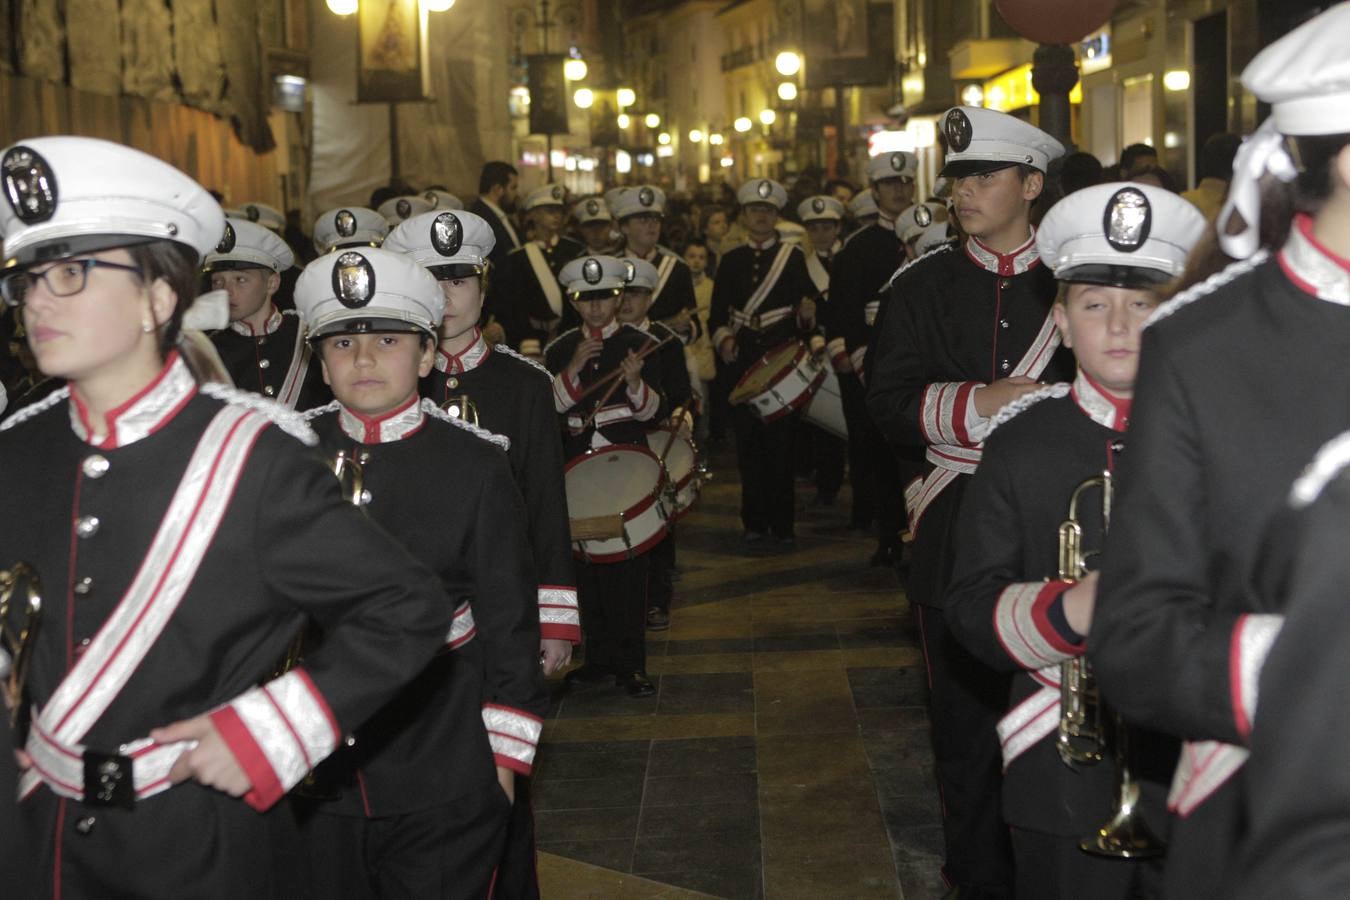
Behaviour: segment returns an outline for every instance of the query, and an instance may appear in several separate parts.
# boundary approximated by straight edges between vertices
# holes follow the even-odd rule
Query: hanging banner
[[[538,54],[527,56],[527,81],[530,94],[529,115],[529,129],[531,134],[568,134],[568,90],[564,72],[565,54]]]
[[[414,102],[428,100],[429,80],[426,13],[418,0],[361,0],[358,10],[358,55],[357,102]]]

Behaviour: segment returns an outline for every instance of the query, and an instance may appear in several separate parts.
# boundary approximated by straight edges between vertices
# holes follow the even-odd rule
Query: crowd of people
[[[924,655],[945,841],[944,875],[957,898],[1334,896],[1350,884],[1340,837],[1350,830],[1350,785],[1336,759],[1346,727],[1342,539],[1350,523],[1350,394],[1337,366],[1350,348],[1350,68],[1339,47],[1350,21],[1345,2],[1262,50],[1242,77],[1272,116],[1246,141],[1220,134],[1205,145],[1196,189],[1179,195],[1147,146],[1128,147],[1113,172],[1016,116],[967,106],[944,113],[941,184],[916,199],[917,158],[898,150],[868,160],[865,188],[804,173],[788,186],[757,177],[717,196],[677,197],[647,183],[575,198],[553,183],[523,192],[509,163],[488,163],[469,206],[440,187],[380,189],[369,204],[323,211],[308,237],[265,203],[225,211],[209,191],[169,165],[131,148],[86,137],[35,137],[0,150],[0,293],[11,311],[0,440],[0,657],[15,753],[0,758],[2,877],[17,897],[537,897],[528,789],[553,674],[570,690],[650,696],[645,632],[670,627],[678,519],[697,497],[696,448],[729,432],[735,444],[746,552],[791,553],[797,545],[794,480],[810,473],[823,506],[851,482],[851,523],[876,535],[873,563],[901,569]]]

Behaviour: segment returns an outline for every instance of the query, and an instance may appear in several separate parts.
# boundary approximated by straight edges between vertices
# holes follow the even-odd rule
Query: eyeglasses
[[[14,272],[0,277],[0,294],[8,306],[18,307],[23,305],[29,293],[39,281],[43,282],[52,295],[62,297],[78,294],[85,288],[89,270],[97,267],[128,271],[142,278],[145,272],[141,267],[91,258],[61,261],[40,272],[28,270]]]

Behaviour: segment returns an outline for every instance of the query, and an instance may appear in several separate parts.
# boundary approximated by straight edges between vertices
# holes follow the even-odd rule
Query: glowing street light
[[[779,98],[785,101],[791,101],[796,99],[798,95],[798,90],[797,86],[794,82],[786,81],[780,83],[777,88],[777,94]]]
[[[672,140],[670,133],[663,132],[658,135],[658,143],[662,145],[670,145]]]
[[[585,61],[579,58],[569,58],[564,64],[564,76],[567,81],[580,81],[586,78],[588,71],[588,67]]]
[[[778,53],[775,59],[775,68],[778,73],[784,76],[791,76],[795,75],[800,71],[802,64],[802,59],[797,53],[790,51],[785,51]]]
[[[659,115],[655,113],[649,113],[645,116],[644,123],[649,128],[655,128],[659,126],[661,122],[661,119]]]
[[[713,146],[721,146],[724,142],[724,136],[720,133],[711,133],[708,138],[709,144]]]
[[[430,12],[443,12],[447,11],[454,6],[455,0],[424,0],[426,9]]]
[[[573,97],[576,106],[582,109],[589,109],[593,105],[594,99],[594,95],[591,89],[583,87],[576,90]]]
[[[776,112],[770,108],[766,108],[760,112],[759,117],[760,122],[766,126],[772,125],[776,120]]]
[[[704,140],[704,135],[702,131],[698,129],[691,129],[688,134],[688,138],[691,143],[700,143]]]
[[[616,93],[616,100],[618,105],[621,109],[634,105],[636,101],[636,95],[633,89],[624,87],[619,87]]]
[[[345,16],[350,15],[356,12],[358,8],[358,0],[327,0],[327,7],[333,13],[340,16]]]
[[[617,124],[620,129],[627,129],[631,123],[631,119],[629,115],[625,113],[617,115]]]
[[[752,121],[748,117],[742,116],[736,119],[733,124],[734,129],[741,134],[749,131],[753,125]]]

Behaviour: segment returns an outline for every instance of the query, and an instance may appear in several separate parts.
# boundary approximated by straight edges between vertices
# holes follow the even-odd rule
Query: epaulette
[[[1071,384],[1067,382],[1060,382],[1039,389],[1023,395],[999,409],[990,421],[986,437],[999,427],[1036,404],[1044,400],[1054,398],[1062,398],[1068,395],[1071,389]]]
[[[47,396],[42,399],[17,410],[0,425],[0,431],[7,430],[35,417],[55,405],[68,398],[70,394],[70,387],[66,386]]]
[[[1268,249],[1263,249],[1247,259],[1234,262],[1215,274],[1183,291],[1157,307],[1145,322],[1142,328],[1148,328],[1182,308],[1256,268],[1268,259],[1269,253]]]
[[[271,420],[279,429],[309,446],[316,446],[319,442],[317,434],[312,430],[303,414],[289,409],[270,399],[232,387],[213,382],[199,384],[198,390],[203,394],[233,405],[242,406],[259,413]]]
[[[910,268],[930,257],[949,251],[956,245],[949,242],[935,248],[920,256],[901,265],[897,270],[878,292],[889,290],[898,277]]]
[[[1308,506],[1318,498],[1327,485],[1339,475],[1350,462],[1350,430],[1334,438],[1322,446],[1294,483],[1290,494],[1289,503],[1296,509]]]
[[[548,350],[554,345],[564,338],[571,334],[580,330],[579,326],[575,326],[563,332],[554,338],[543,348],[542,353],[543,355],[547,355]]]
[[[301,414],[305,421],[308,422],[320,416],[332,412],[337,412],[340,408],[340,401],[334,400],[328,404],[305,411]]]
[[[434,418],[451,423],[473,434],[477,437],[495,445],[505,452],[509,450],[511,445],[509,437],[495,433],[451,415],[428,398],[423,398],[421,402],[421,408],[424,413]]]
[[[536,360],[530,358],[512,349],[504,344],[492,345],[491,352],[500,352],[506,355],[514,358],[531,366],[551,379],[552,375],[545,366]]]

